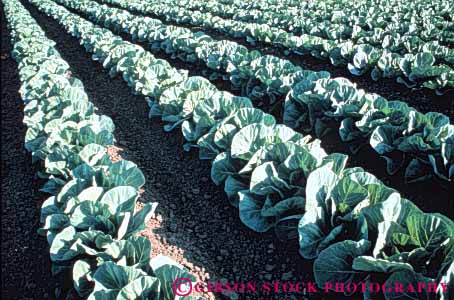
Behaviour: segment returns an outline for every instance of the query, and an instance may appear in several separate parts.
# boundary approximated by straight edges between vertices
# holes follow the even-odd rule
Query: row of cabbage
[[[267,24],[255,24],[223,18],[207,13],[191,11],[179,6],[177,1],[173,1],[172,4],[157,4],[139,0],[126,1],[122,0],[100,0],[98,2],[114,4],[137,13],[153,14],[179,24],[188,24],[218,31],[236,38],[245,38],[249,43],[254,44],[258,41],[283,47],[287,54],[291,52],[302,55],[309,54],[320,59],[329,59],[334,66],[347,66],[351,74],[358,75],[370,74],[373,80],[378,80],[382,78],[396,78],[397,82],[404,84],[410,88],[418,86],[436,90],[437,94],[441,94],[445,91],[454,87],[454,72],[452,65],[454,58],[453,50],[444,46],[432,44],[416,54],[409,53],[402,55],[388,50],[375,47],[369,44],[356,44],[350,41],[340,42],[306,34],[298,36]],[[436,61],[448,61],[447,64]]]
[[[151,245],[149,240],[138,235],[155,210],[157,203],[146,203],[140,211],[136,210],[138,191],[144,183],[144,176],[134,163],[124,160],[113,162],[107,154],[107,148],[114,144],[114,124],[110,118],[95,113],[95,108],[89,100],[81,82],[70,74],[68,65],[54,47],[55,43],[47,38],[41,28],[17,0],[4,0],[4,7],[13,45],[12,55],[18,64],[21,84],[20,92],[25,103],[24,122],[28,128],[25,139],[25,146],[32,154],[33,160],[44,162],[44,172],[39,173],[42,178],[49,179],[42,190],[53,195],[42,203],[41,214],[42,227],[38,233],[45,235],[50,246],[50,256],[53,274],[72,275],[74,289],[68,293],[67,299],[143,299],[150,297],[157,299],[174,300],[171,285],[174,279],[187,274],[181,267],[166,257],[158,256],[150,260]]]
[[[294,10],[281,9],[277,11],[270,10],[242,8],[232,5],[225,5],[214,0],[204,1],[186,1],[178,1],[179,6],[187,9],[209,13],[225,18],[252,23],[263,24],[283,29],[296,35],[307,34],[340,42],[350,41],[356,44],[368,44],[378,48],[384,49],[403,55],[407,53],[415,54],[432,49],[439,49],[436,52],[454,55],[453,51],[446,47],[439,45],[454,45],[454,23],[440,16],[423,19],[419,24],[414,17],[407,21],[402,20],[402,15],[389,9],[393,7],[388,3],[380,3],[380,10],[367,8],[359,11],[354,7],[348,6],[333,17],[331,16],[327,19],[321,19],[316,12],[309,10]],[[173,0],[157,0],[153,3],[169,4],[174,5]],[[417,6],[411,12],[416,16],[421,7]],[[263,0],[263,5],[267,8],[267,2]]]
[[[403,22],[411,21],[412,23],[420,25],[425,20],[432,18],[438,21],[446,20],[451,21],[453,20],[452,14],[453,4],[445,1],[434,1],[420,0],[414,1],[410,4],[404,0],[389,0],[385,2],[378,0],[362,0],[351,3],[347,0],[340,0],[308,1],[268,0],[264,1],[218,0],[219,5],[225,5],[229,7],[236,7],[242,9],[256,10],[276,12],[297,12],[299,16],[307,16],[310,11],[310,16],[315,17],[320,20],[328,20],[334,22],[344,22],[337,17],[341,16],[349,17],[353,24],[357,22],[362,24],[364,20],[357,17],[367,12],[368,16],[376,15],[375,20],[369,20],[377,27],[382,28],[388,25],[381,20],[397,20]],[[371,9],[381,5],[381,10]]]
[[[329,72],[316,72],[304,70],[288,61],[269,55],[262,56],[259,51],[250,51],[245,47],[230,41],[217,41],[202,32],[194,33],[186,28],[165,25],[158,20],[134,15],[124,10],[110,7],[88,0],[55,0],[80,12],[95,22],[118,32],[125,32],[135,40],[148,42],[153,51],[163,50],[174,57],[190,62],[201,60],[214,72],[208,75],[211,80],[222,76],[218,71],[228,74],[222,77],[230,81],[234,87],[243,89],[243,94],[254,99],[262,98],[267,95],[274,99],[278,96],[287,95],[283,114],[284,124],[294,129],[305,132],[313,131],[320,139],[333,127],[332,120],[340,121],[339,134],[342,141],[349,143],[352,150],[356,151],[366,143],[386,160],[388,173],[392,175],[404,168],[406,181],[415,181],[427,179],[435,176],[444,181],[454,180],[454,127],[445,115],[432,112],[423,114],[399,101],[389,101],[375,94],[368,94],[346,79],[340,78],[331,79]],[[170,130],[180,123],[179,120],[165,128]],[[153,96],[150,91],[146,96]],[[169,117],[164,113],[164,119]]]
[[[99,60],[112,76],[121,74],[135,92],[145,94],[150,90],[155,91],[150,100],[156,113],[167,114],[164,120],[172,123],[182,121],[182,130],[189,143],[196,143],[207,158],[216,155],[212,167],[212,178],[215,183],[223,184],[230,201],[239,208],[241,221],[256,231],[266,231],[273,227],[280,230],[280,235],[296,233],[296,228],[287,226],[299,222],[300,253],[306,258],[315,258],[314,271],[317,283],[322,286],[328,281],[409,282],[440,282],[453,285],[454,223],[443,215],[424,213],[394,190],[386,186],[372,175],[359,168],[345,168],[347,156],[339,154],[327,155],[320,146],[320,142],[298,133],[283,125],[278,125],[273,117],[253,107],[249,99],[218,91],[209,81],[200,77],[188,77],[184,72],[175,70],[165,61],[156,58],[138,46],[124,41],[107,30],[96,26],[49,0],[29,0],[41,10],[54,18],[72,35],[80,38],[81,44],[91,53],[94,60]],[[386,290],[385,297],[390,300],[397,295]],[[442,291],[440,284],[439,295],[443,300],[450,296]],[[142,65],[147,65],[147,76],[142,70]],[[353,265],[346,263],[353,260]]]

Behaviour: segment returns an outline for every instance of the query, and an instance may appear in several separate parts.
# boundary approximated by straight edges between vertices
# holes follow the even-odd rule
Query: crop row
[[[32,153],[33,159],[44,163],[44,172],[40,172],[40,177],[49,179],[42,190],[53,195],[42,203],[41,214],[42,227],[38,232],[46,236],[50,247],[53,274],[64,274],[72,278],[74,288],[66,299],[109,299],[126,300],[137,299],[152,295],[165,300],[173,300],[173,293],[170,286],[174,279],[185,274],[184,269],[166,257],[158,256],[150,260],[151,245],[149,240],[138,235],[154,212],[157,203],[147,203],[138,211],[137,206],[138,192],[145,182],[144,176],[134,163],[124,160],[112,161],[107,150],[114,145],[114,124],[108,116],[95,114],[95,108],[88,98],[81,81],[71,75],[68,65],[54,47],[55,43],[47,38],[41,28],[17,0],[4,0],[4,7],[13,45],[12,55],[18,64],[21,85],[20,93],[25,104],[24,113],[24,122],[28,128],[25,139],[26,149]]]
[[[370,73],[373,80],[378,80],[382,78],[397,78],[397,82],[413,87],[421,84],[424,87],[435,90],[439,93],[454,87],[454,71],[451,66],[442,63],[436,64],[436,59],[448,59],[451,64],[454,58],[453,50],[440,45],[434,45],[417,54],[409,54],[402,55],[372,46],[368,44],[355,44],[350,41],[340,42],[306,34],[299,36],[287,32],[281,29],[264,24],[255,24],[223,18],[206,13],[191,11],[178,6],[176,0],[170,4],[157,4],[136,0],[131,1],[117,0],[98,0],[103,3],[114,4],[135,12],[143,14],[153,14],[173,22],[195,26],[218,31],[236,38],[244,38],[250,43],[261,42],[280,46],[296,54],[310,54],[319,59],[329,59],[334,66],[347,65],[351,74],[358,75]]]
[[[449,118],[443,114],[431,112],[423,114],[401,101],[388,101],[382,97],[357,89],[355,85],[346,79],[338,78],[331,79],[329,72],[315,72],[304,70],[288,61],[269,55],[262,56],[259,51],[249,51],[246,47],[225,40],[217,41],[201,32],[194,33],[189,29],[163,25],[159,20],[133,15],[124,10],[110,7],[88,0],[55,0],[82,13],[96,23],[118,32],[125,32],[135,40],[149,43],[151,51],[161,50],[185,61],[193,62],[197,60],[203,61],[207,67],[213,71],[210,78],[220,77],[217,71],[222,71],[234,86],[242,89],[244,94],[253,98],[260,98],[266,95],[272,96],[271,105],[276,97],[286,95],[283,118],[285,124],[293,129],[305,132],[314,131],[320,139],[333,126],[332,121],[340,122],[339,135],[342,141],[350,143],[353,150],[366,143],[386,160],[388,173],[392,175],[405,167],[406,181],[416,181],[431,178],[430,172],[446,182],[454,179],[454,126],[449,122]],[[175,120],[174,125],[165,127],[169,129],[180,123]],[[169,118],[164,111],[163,118]],[[154,96],[151,92],[147,96]]]
[[[446,1],[434,1],[420,0],[414,1],[410,4],[404,0],[392,0],[384,2],[379,0],[363,0],[352,2],[346,0],[334,1],[330,0],[324,1],[282,1],[270,0],[258,2],[254,1],[220,0],[217,5],[212,3],[213,6],[220,6],[233,7],[250,10],[256,10],[277,13],[281,12],[292,13],[297,17],[301,18],[309,15],[321,21],[328,20],[334,23],[345,23],[346,18],[351,24],[376,28],[385,28],[391,22],[399,21],[404,24],[408,22],[421,26],[428,20],[432,20],[431,25],[442,23],[446,21],[453,21],[452,15],[453,5]],[[369,23],[364,25],[365,19],[360,17],[362,14],[372,19],[366,19]],[[380,6],[380,10],[370,8]],[[428,28],[432,28],[429,24]]]
[[[439,47],[440,43],[454,45],[454,23],[447,21],[442,17],[425,19],[419,25],[413,17],[410,21],[404,22],[399,14],[392,14],[383,10],[371,10],[369,6],[361,11],[353,12],[345,9],[334,17],[336,22],[331,22],[332,16],[328,19],[321,19],[317,17],[317,11],[307,10],[282,10],[277,11],[244,9],[231,5],[224,5],[215,0],[205,1],[187,1],[178,1],[179,7],[211,14],[224,18],[251,23],[266,24],[270,26],[279,28],[297,35],[302,33],[340,42],[350,41],[356,44],[367,44],[399,54],[426,52],[434,52],[426,49],[438,49],[437,60],[454,63],[453,58],[448,59],[449,53],[453,56],[454,52],[445,46]],[[171,0],[159,0],[151,2],[158,4],[176,4]],[[382,8],[384,3],[377,4]],[[444,58],[441,54],[448,54]],[[266,8],[266,0],[263,4]],[[412,13],[417,15],[416,10]]]
[[[452,283],[452,255],[454,247],[454,223],[443,215],[424,213],[408,200],[401,198],[398,192],[386,186],[372,175],[359,168],[345,168],[347,156],[339,154],[326,155],[319,142],[276,123],[273,117],[253,107],[249,99],[218,91],[208,80],[200,77],[188,77],[184,72],[175,70],[165,61],[156,58],[139,46],[126,42],[106,29],[98,27],[51,1],[45,0],[30,0],[34,5],[61,24],[67,32],[78,38],[94,59],[100,61],[112,76],[119,75],[132,87],[135,93],[154,91],[153,108],[155,112],[169,112],[165,120],[172,123],[181,122],[183,135],[187,137],[199,136],[197,143],[201,152],[217,153],[212,166],[212,178],[215,183],[224,183],[225,190],[233,205],[238,206],[241,220],[248,226],[257,231],[265,231],[274,226],[283,230],[280,234],[292,234],[296,229],[284,230],[291,220],[299,222],[300,253],[306,258],[315,258],[314,271],[317,283],[322,286],[328,281],[342,281],[349,282],[357,280],[415,282],[415,281]],[[448,294],[439,290],[440,296],[447,300]],[[398,296],[385,291],[387,299]],[[190,137],[187,142],[196,144]],[[142,66],[147,66],[145,73]]]

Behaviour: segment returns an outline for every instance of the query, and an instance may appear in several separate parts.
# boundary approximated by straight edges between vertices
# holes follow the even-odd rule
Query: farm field
[[[417,0],[408,5],[399,0],[385,1],[362,0],[350,6],[346,1],[243,1],[229,0],[189,1],[157,0],[2,0],[2,51],[2,298],[7,299],[282,299],[452,299],[454,292],[454,41],[453,3],[443,0]],[[361,285],[379,290],[359,290]],[[218,284],[217,288],[207,288],[206,283]],[[356,289],[341,291],[337,285]],[[401,291],[394,283],[408,288]]]

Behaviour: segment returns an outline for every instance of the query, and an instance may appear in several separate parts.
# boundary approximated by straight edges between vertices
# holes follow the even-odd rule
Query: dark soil
[[[144,201],[159,201],[158,216],[149,223],[149,227],[144,234],[152,240],[153,255],[159,253],[170,256],[187,267],[201,280],[217,281],[222,280],[233,282],[284,280],[288,281],[309,280],[312,273],[310,262],[304,261],[298,253],[298,241],[284,242],[277,240],[272,232],[264,234],[255,233],[243,225],[238,216],[238,211],[230,206],[222,190],[210,182],[210,162],[199,160],[196,152],[187,153],[182,151],[183,136],[178,133],[167,134],[163,130],[163,122],[148,119],[148,107],[144,98],[132,95],[128,85],[119,77],[111,79],[99,63],[92,61],[90,55],[85,52],[76,39],[67,34],[54,20],[46,16],[24,1],[23,3],[51,39],[57,42],[56,46],[61,55],[70,64],[72,73],[83,81],[89,98],[98,108],[98,113],[109,115],[117,126],[115,134],[119,145],[123,150],[121,156],[138,164],[146,178],[145,191],[142,197]]]
[[[155,14],[141,14],[131,11],[132,14],[139,15],[144,15],[161,20],[165,25],[173,25],[188,28],[195,32],[202,31],[214,38],[218,40],[227,40],[234,41],[253,50],[257,50],[264,54],[274,55],[283,59],[287,59],[305,69],[316,71],[327,71],[331,73],[332,78],[339,77],[345,77],[357,84],[357,86],[371,93],[376,93],[390,100],[398,100],[403,101],[423,113],[431,111],[443,113],[448,116],[453,123],[454,119],[454,89],[447,91],[443,96],[437,96],[433,90],[423,88],[417,89],[410,89],[392,79],[382,79],[376,82],[371,79],[369,75],[359,76],[355,76],[349,73],[346,66],[335,67],[327,60],[321,60],[309,55],[303,55],[293,54],[285,55],[285,48],[267,43],[257,43],[253,46],[245,40],[247,39],[236,38],[230,35],[215,30],[203,28],[186,23],[181,25],[174,21],[168,21],[164,18]],[[122,8],[116,5],[110,5],[114,7]]]
[[[138,164],[146,178],[145,192],[142,196],[144,201],[159,201],[158,216],[149,223],[149,227],[143,234],[152,240],[153,254],[161,253],[172,257],[187,267],[201,280],[218,281],[224,279],[230,282],[257,282],[277,280],[291,282],[313,280],[312,276],[311,263],[302,259],[297,252],[297,241],[284,242],[278,241],[272,233],[258,234],[245,227],[239,219],[237,210],[230,206],[224,196],[224,192],[209,181],[210,162],[199,160],[196,152],[187,153],[182,151],[183,138],[180,133],[167,134],[163,130],[163,123],[158,120],[149,120],[147,116],[149,109],[143,97],[133,96],[127,84],[119,77],[111,79],[99,63],[92,61],[90,56],[79,44],[77,40],[69,35],[52,19],[39,12],[34,7],[22,1],[52,40],[56,41],[58,50],[71,67],[72,73],[83,81],[89,98],[98,108],[98,113],[110,116],[118,128],[115,133],[119,146],[123,149],[121,156]],[[5,113],[12,123],[9,127],[10,136],[19,135],[17,147],[7,152],[12,158],[11,167],[17,174],[7,174],[9,178],[27,178],[26,174],[30,173],[30,161],[25,161],[24,167],[16,166],[20,161],[17,149],[23,149],[23,138],[25,131],[14,130],[22,119],[22,106],[17,104],[16,111]],[[21,237],[23,243],[29,243],[35,239],[42,242],[44,250],[31,250],[35,264],[39,260],[36,253],[43,253],[43,261],[47,260],[48,250],[44,239],[38,237],[34,228],[29,232],[30,236],[24,236],[20,230],[10,235],[10,241]],[[22,253],[20,264],[8,271],[23,277],[36,271],[32,261],[27,262]],[[48,288],[51,283],[49,269],[36,268],[41,281],[37,282],[33,291]],[[12,191],[6,195],[28,191],[13,182],[2,183],[2,194],[4,185]],[[18,93],[18,78],[8,78],[12,93]],[[50,297],[38,293],[30,298],[23,296],[14,299],[46,299]],[[38,207],[33,207],[36,218],[33,223],[25,218],[18,228],[26,224],[36,224]],[[9,282],[18,290],[23,289],[24,283],[15,283]],[[30,176],[30,182],[24,182],[28,188],[34,185],[33,176]],[[18,216],[13,216],[8,224],[16,224]],[[17,197],[11,205],[17,205],[22,199]],[[2,82],[4,82],[3,65],[2,60]],[[282,294],[272,296],[276,298],[283,298]],[[320,293],[310,298],[319,299]],[[253,298],[260,296],[271,296],[253,294]],[[4,35],[2,22],[2,46]],[[6,169],[2,157],[2,169]],[[4,76],[10,76],[11,71]],[[11,246],[6,251],[15,248]],[[28,212],[25,217],[30,218]],[[353,299],[360,299],[359,295]]]
[[[390,175],[386,173],[386,164],[385,160],[380,158],[374,150],[368,146],[364,146],[358,154],[353,155],[349,149],[349,145],[341,141],[335,130],[330,135],[322,138],[322,146],[330,153],[337,152],[350,154],[349,167],[361,167],[375,175],[382,180],[388,185],[396,189],[426,212],[440,212],[454,218],[454,201],[452,201],[452,190],[448,189],[448,184],[436,178],[419,183],[407,184],[404,179],[404,168],[396,174]],[[155,56],[167,60],[175,67],[190,70],[190,76],[203,76],[204,72],[209,71],[204,62],[200,61],[191,64],[179,59],[173,59],[162,51],[155,53]],[[222,80],[217,80],[212,82],[221,90],[227,90],[231,91],[230,84]],[[261,102],[261,99],[255,99],[254,104],[265,111],[270,112],[272,105]],[[274,111],[272,113],[278,121],[281,121],[282,112]],[[122,38],[134,43],[129,34],[121,33]],[[73,13],[82,17],[85,17],[76,10],[66,8]],[[437,191],[437,198],[432,201],[426,201],[433,198],[434,191]],[[149,49],[147,43],[137,43],[146,49]],[[339,128],[340,124],[333,122],[331,128]],[[283,101],[282,97],[277,101]],[[405,164],[408,165],[410,158]]]
[[[1,201],[2,213],[1,224],[2,279],[1,298],[6,300],[45,299],[51,299],[56,285],[55,281],[51,277],[48,246],[45,239],[37,234],[41,202],[47,197],[38,190],[42,183],[35,178],[35,172],[39,169],[31,163],[31,155],[24,149],[24,141],[26,126],[22,123],[24,106],[18,91],[20,87],[16,63],[10,56],[11,46],[3,12],[3,5],[1,5],[1,133]]]

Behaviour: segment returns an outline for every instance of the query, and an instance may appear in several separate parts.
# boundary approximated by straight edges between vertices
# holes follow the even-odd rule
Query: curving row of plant
[[[421,0],[415,1],[410,4],[404,0],[392,0],[384,2],[379,0],[364,0],[353,2],[353,3],[346,0],[336,1],[329,0],[319,1],[282,1],[270,0],[258,2],[254,1],[221,0],[216,4],[212,2],[207,2],[207,6],[220,7],[233,7],[246,10],[258,10],[263,12],[267,12],[280,13],[278,12],[292,13],[298,17],[304,17],[311,16],[321,20],[328,20],[334,23],[344,23],[345,18],[348,18],[350,24],[355,24],[366,25],[360,15],[375,16],[374,20],[368,20],[371,28],[383,28],[387,26],[389,21],[400,20],[402,23],[409,22],[420,25],[425,21],[432,18],[437,22],[449,21],[453,20],[451,13],[453,9],[452,3],[441,1],[429,1]],[[375,7],[380,4],[382,5],[380,10],[372,9],[368,8]]]
[[[453,8],[453,4],[445,1],[433,1],[419,0],[409,3],[404,0],[390,0],[385,2],[378,0],[364,0],[353,2],[353,3],[346,0],[336,1],[324,0],[326,1],[297,1],[299,2],[269,0],[264,2],[244,1],[221,1],[220,2],[226,5],[237,7],[243,9],[278,12],[289,12],[300,18],[309,15],[321,21],[329,20],[331,23],[336,24],[342,23],[350,25],[358,25],[366,29],[377,28],[386,28],[390,22],[398,22],[405,26],[405,24],[414,24],[420,27],[424,27],[428,30],[427,35],[423,38],[429,38],[432,34],[434,26],[440,29],[449,24],[453,21],[452,13]],[[381,5],[379,9],[369,9]],[[409,26],[408,31],[415,30]]]
[[[317,137],[321,138],[333,127],[332,120],[340,122],[339,133],[341,140],[349,144],[354,154],[362,146],[367,144],[386,160],[388,174],[393,175],[405,167],[405,179],[410,182],[425,180],[435,176],[444,181],[454,180],[454,125],[450,124],[449,118],[443,114],[431,112],[423,114],[399,101],[389,101],[375,94],[368,94],[344,78],[330,78],[329,72],[316,72],[304,70],[288,61],[269,55],[262,56],[259,51],[250,51],[245,47],[230,41],[217,41],[202,32],[194,33],[189,29],[163,25],[159,20],[133,15],[124,10],[101,5],[93,1],[55,0],[80,12],[95,22],[118,32],[125,32],[135,40],[148,42],[152,51],[164,51],[187,62],[202,61],[214,72],[208,75],[211,80],[220,77],[219,70],[228,75],[223,77],[231,82],[235,88],[241,88],[244,94],[256,100],[266,95],[270,96],[272,105],[277,96],[286,96],[283,119],[286,125],[299,131],[316,133]],[[173,129],[174,125],[165,128]]]
[[[95,108],[89,100],[80,80],[71,75],[68,64],[60,56],[54,47],[55,43],[47,38],[40,27],[21,4],[15,0],[4,0],[4,7],[13,45],[12,55],[18,64],[21,84],[20,93],[25,104],[24,113],[24,122],[28,128],[25,139],[25,146],[35,161],[43,162],[44,171],[39,173],[40,177],[48,180],[42,190],[52,195],[41,205],[41,227],[38,232],[46,237],[50,247],[50,256],[53,274],[65,275],[72,279],[73,289],[68,292],[66,299],[115,299],[120,300],[143,299],[154,299],[173,300],[172,282],[175,278],[189,276],[183,268],[168,258],[161,255],[150,259],[151,244],[147,238],[138,235],[154,212],[158,203],[147,203],[139,210],[137,204],[138,192],[145,182],[144,176],[134,163],[124,160],[112,161],[106,152],[114,143],[114,124],[108,116],[95,114]],[[57,294],[57,299],[66,296]]]
[[[261,1],[265,8],[258,9],[240,8],[234,5],[226,5],[214,0],[208,1],[188,1],[178,1],[178,7],[210,14],[224,18],[251,23],[264,24],[282,29],[295,35],[306,34],[340,42],[350,41],[356,44],[367,44],[399,54],[427,52],[427,49],[438,49],[439,54],[444,53],[453,56],[454,51],[443,45],[454,45],[454,23],[444,19],[441,15],[433,16],[417,21],[418,12],[425,8],[422,4],[426,5],[429,3],[413,3],[412,8],[407,14],[407,21],[403,20],[402,14],[394,11],[395,3],[375,3],[370,6],[358,8],[349,6],[333,15],[322,18],[313,10],[282,9],[276,10],[266,9],[268,1]],[[152,3],[176,5],[173,0],[157,0]],[[454,63],[454,58],[440,56],[438,60]],[[375,8],[380,5],[380,9],[370,10],[371,6]],[[447,6],[447,0],[443,7]]]
[[[343,282],[373,281],[382,283],[396,281],[416,284],[417,281],[428,283],[442,282],[447,285],[453,286],[454,223],[443,215],[423,213],[413,204],[360,168],[345,168],[347,156],[339,154],[326,155],[318,141],[295,132],[284,125],[278,125],[272,116],[252,107],[250,99],[219,91],[207,80],[201,77],[187,77],[184,72],[175,70],[165,61],[157,59],[140,47],[124,41],[107,30],[96,26],[49,0],[29,0],[42,11],[56,19],[67,32],[80,39],[82,44],[113,76],[121,74],[136,93],[155,92],[151,98],[154,113],[168,114],[162,119],[171,123],[181,122],[183,134],[188,142],[200,149],[202,158],[214,158],[211,175],[215,183],[222,184],[232,204],[238,207],[241,220],[248,226],[256,231],[265,231],[274,227],[280,237],[292,237],[296,232],[295,221],[299,223],[300,253],[306,258],[315,258],[314,271],[317,283],[322,286],[329,281]],[[383,294],[388,300],[399,296],[387,291]],[[439,295],[442,299],[448,299],[448,292],[443,293],[440,284]],[[419,295],[423,299],[434,295],[424,294]],[[142,71],[142,65],[147,65],[146,73]]]
[[[453,50],[439,45],[433,45],[422,52],[415,54],[410,53],[403,55],[378,48],[368,44],[355,44],[351,41],[339,42],[305,34],[298,36],[278,28],[263,24],[254,24],[223,18],[206,13],[192,11],[179,7],[175,0],[172,5],[166,4],[157,4],[136,0],[132,1],[116,0],[97,0],[102,3],[114,4],[137,13],[156,15],[170,21],[180,24],[187,24],[221,32],[236,38],[245,38],[249,43],[254,44],[258,41],[280,46],[296,54],[309,54],[320,59],[329,59],[334,66],[347,66],[352,75],[362,75],[370,73],[373,80],[378,80],[382,78],[396,78],[397,82],[404,84],[409,88],[420,86],[435,90],[439,94],[454,87],[454,71],[451,66],[443,63],[436,64],[437,59],[448,60],[451,64],[454,58]]]

